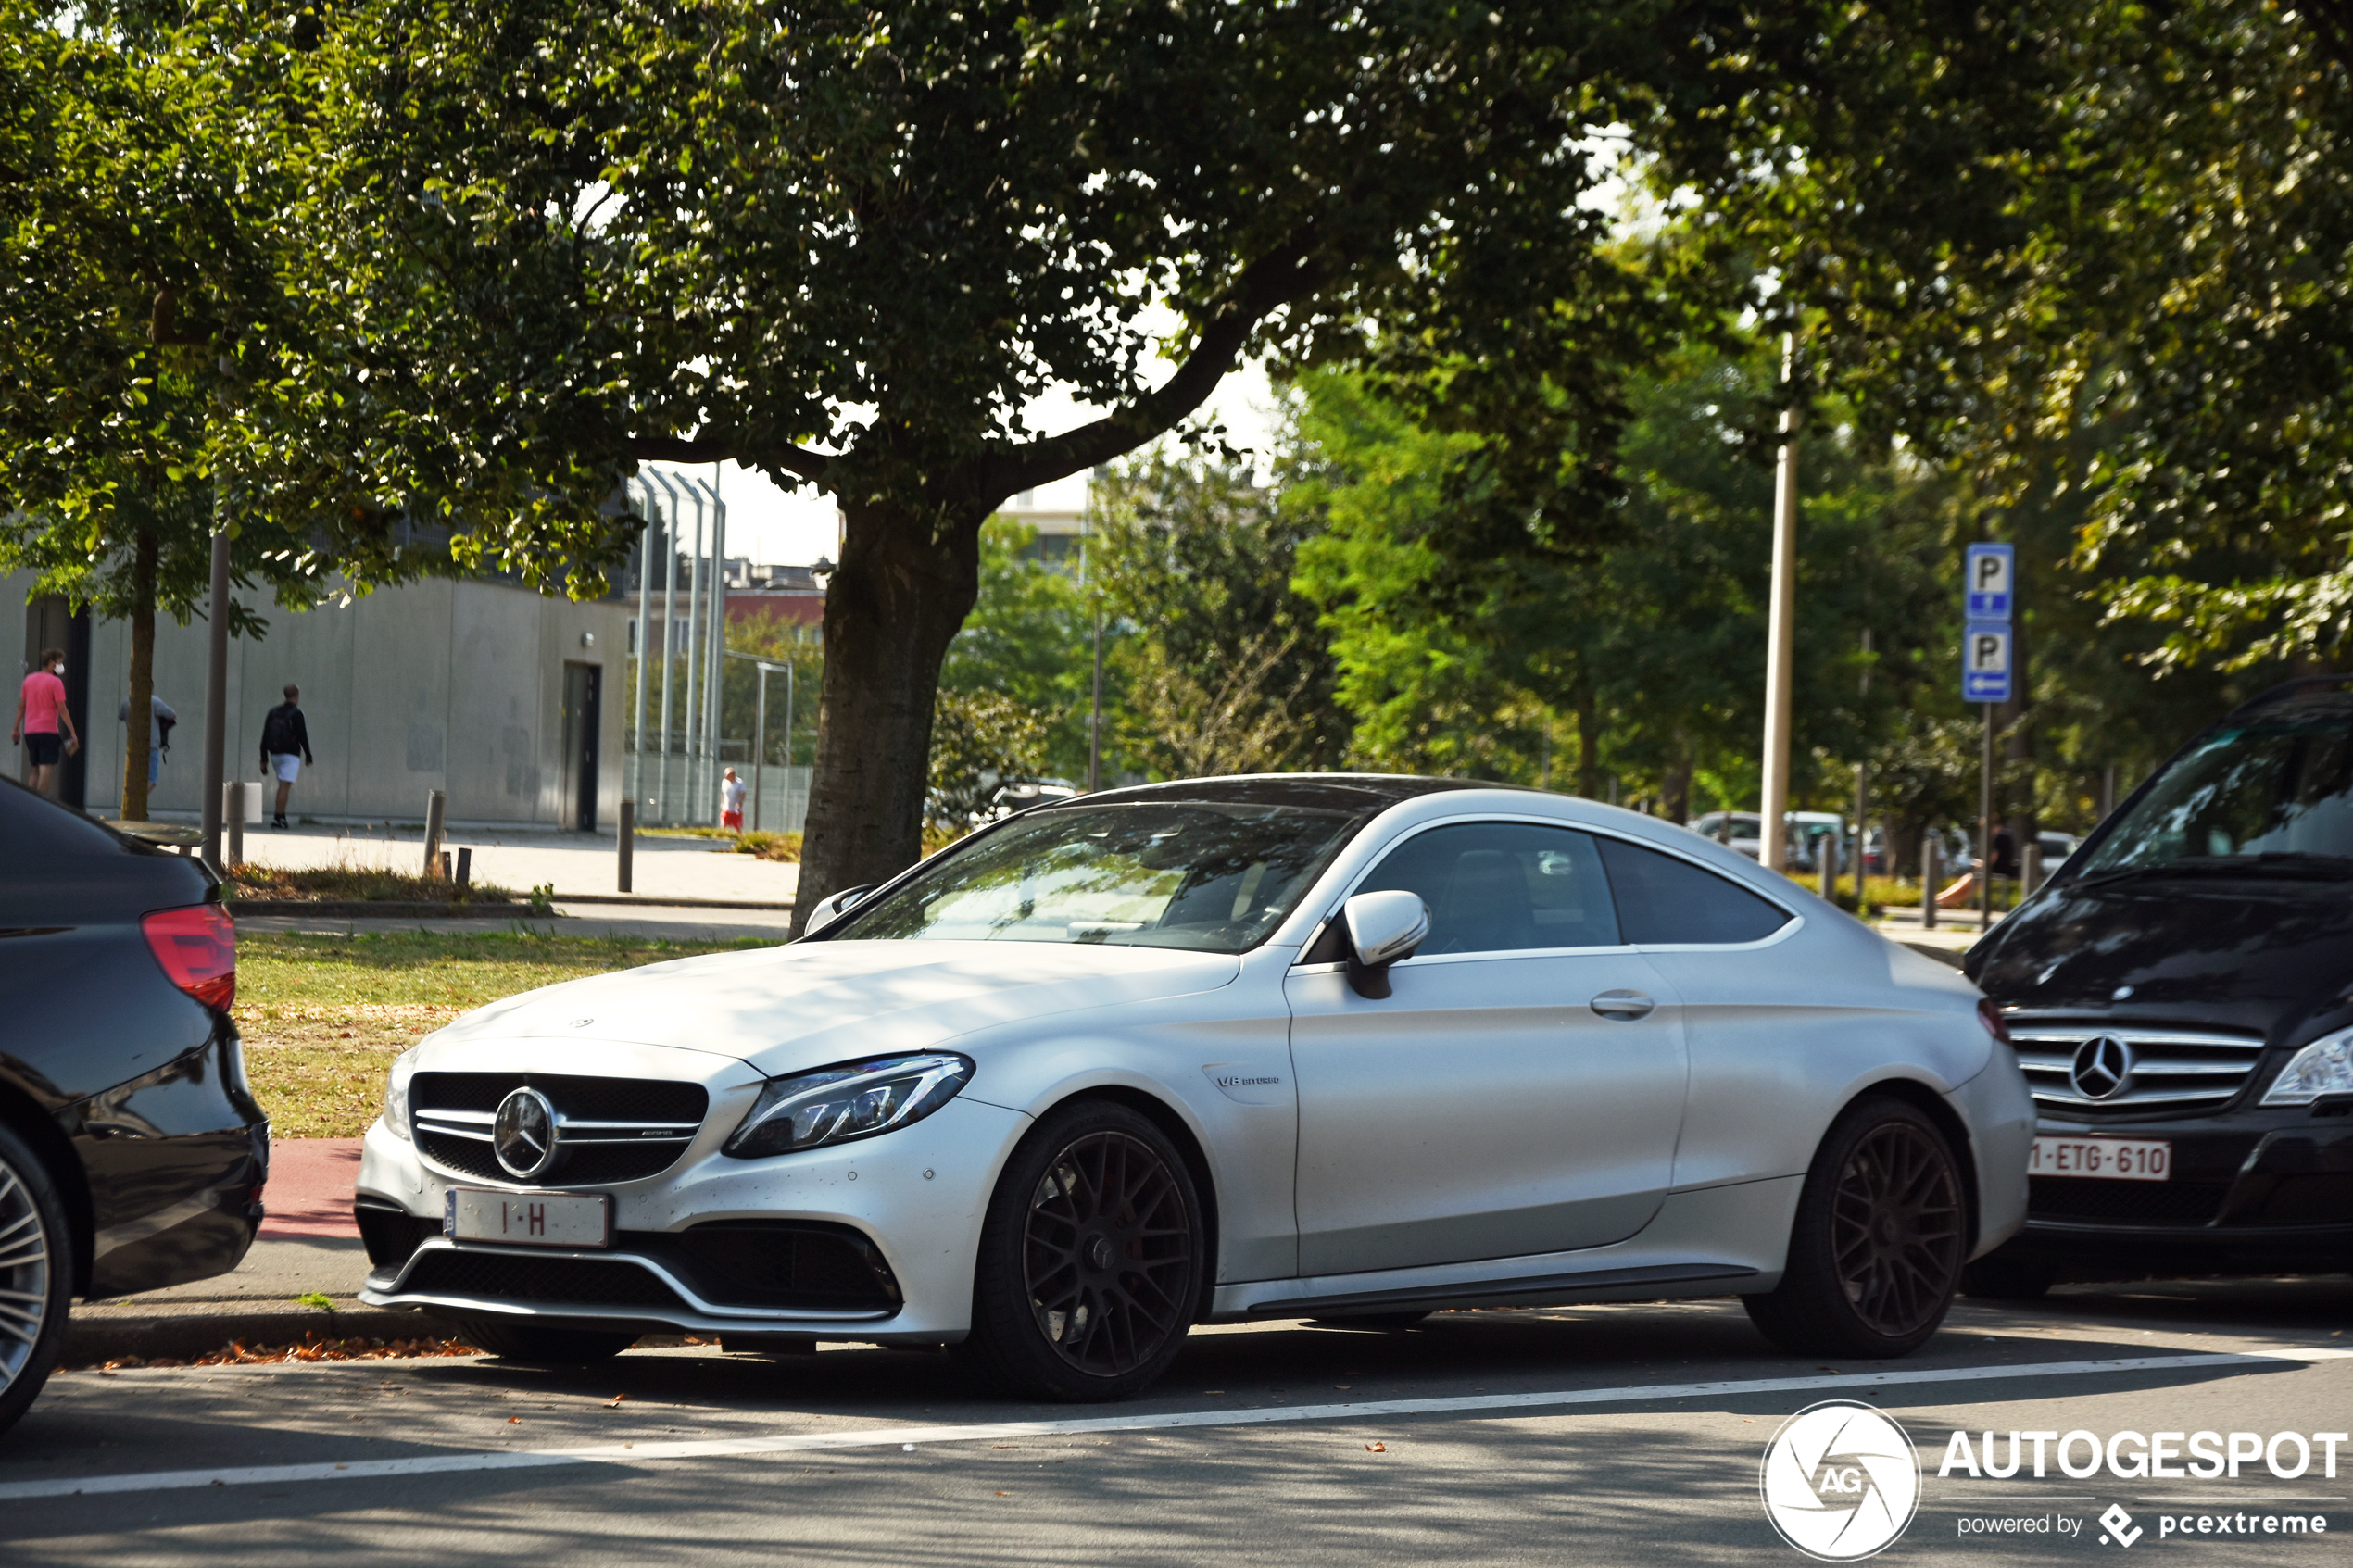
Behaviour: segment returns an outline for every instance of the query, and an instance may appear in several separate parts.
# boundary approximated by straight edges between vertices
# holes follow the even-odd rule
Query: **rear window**
[[[1791,917],[1779,906],[1719,875],[1675,857],[1617,839],[1598,840],[1602,860],[1606,867],[1625,941],[1636,945],[1732,944],[1759,940],[1780,929]]]

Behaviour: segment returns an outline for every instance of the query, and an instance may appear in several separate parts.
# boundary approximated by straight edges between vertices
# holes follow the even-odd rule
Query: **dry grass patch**
[[[281,1137],[357,1137],[375,1117],[391,1059],[424,1035],[489,1001],[560,982],[693,955],[771,945],[756,937],[731,942],[690,943],[511,933],[408,933],[343,936],[265,933],[240,935],[237,1022],[245,1042],[249,1075]]]
[[[354,865],[296,869],[241,863],[229,868],[227,897],[237,898],[258,898],[294,902],[359,901],[517,903],[523,897],[497,884],[473,881],[462,888],[451,881]]]

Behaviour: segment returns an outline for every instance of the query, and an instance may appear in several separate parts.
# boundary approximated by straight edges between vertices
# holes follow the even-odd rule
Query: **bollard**
[[[635,800],[623,798],[619,805],[617,834],[617,892],[627,893],[633,892],[633,857]]]
[[[464,889],[471,886],[471,862],[472,851],[470,847],[461,847],[456,852],[455,882],[458,888]]]
[[[1841,860],[1839,834],[1834,831],[1823,835],[1821,840],[1820,867],[1822,883],[1821,895],[1826,901],[1836,904]]]
[[[1936,886],[1938,879],[1938,837],[1931,832],[1923,837],[1920,855],[1921,922],[1924,930],[1934,930],[1937,924]]]
[[[245,801],[247,785],[242,781],[231,781],[223,784],[224,804],[223,818],[226,833],[224,865],[241,864],[244,860],[243,830],[245,823]]]
[[[2020,880],[2019,902],[2022,903],[2032,895],[2042,881],[2041,849],[2038,843],[2030,842],[2023,848],[2020,859]]]
[[[453,877],[452,853],[447,850],[442,850],[438,857],[438,865],[440,880],[447,882],[451,881]]]
[[[426,813],[425,838],[422,876],[428,880],[434,879],[440,869],[441,842],[444,835],[446,807],[446,792],[437,789],[429,791]]]

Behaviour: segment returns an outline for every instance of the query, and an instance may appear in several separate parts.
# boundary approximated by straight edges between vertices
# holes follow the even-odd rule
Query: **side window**
[[[1627,941],[1642,945],[1744,943],[1760,939],[1780,929],[1791,918],[1783,909],[1726,878],[1675,857],[1619,840],[1602,839],[1600,848]]]
[[[1606,878],[1592,838],[1580,831],[1521,823],[1493,822],[1445,826],[1421,833],[1391,850],[1356,890],[1360,892],[1402,889],[1418,894],[1431,911],[1432,930],[1419,949],[1423,955],[1616,946],[1621,939]]]

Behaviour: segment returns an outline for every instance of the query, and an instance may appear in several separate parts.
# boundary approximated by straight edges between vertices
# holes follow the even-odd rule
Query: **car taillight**
[[[2007,1025],[1999,1010],[1989,998],[1981,997],[1978,1006],[1978,1013],[1982,1024],[1996,1041],[2006,1045],[2012,1044]]]
[[[170,982],[202,1003],[226,1010],[233,1002],[235,988],[234,927],[229,913],[216,903],[152,912],[143,917],[142,928],[152,951]]]

